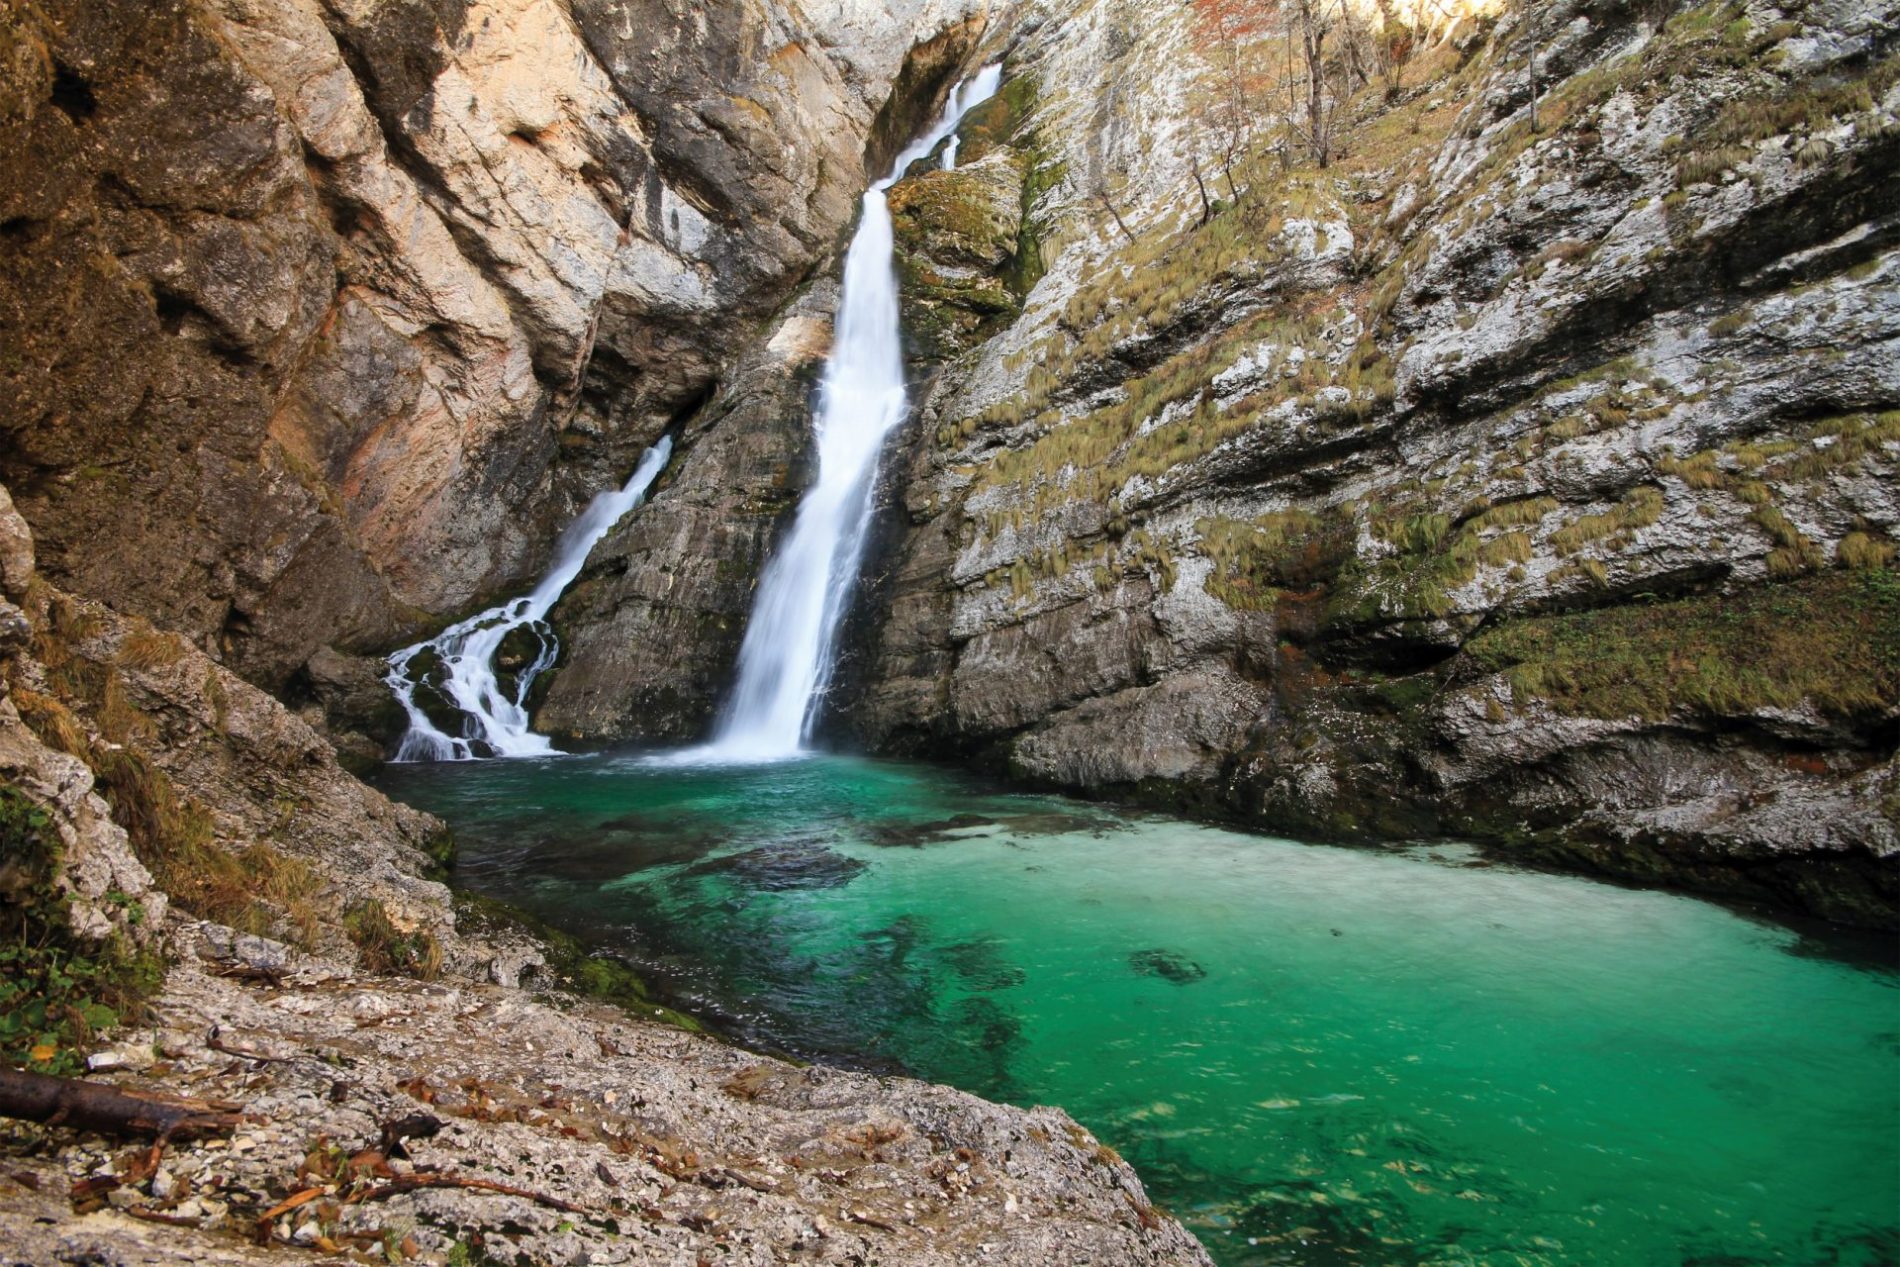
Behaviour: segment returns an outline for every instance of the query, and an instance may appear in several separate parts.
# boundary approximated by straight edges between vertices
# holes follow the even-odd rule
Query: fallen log
[[[242,1115],[205,1101],[130,1091],[106,1084],[0,1068],[0,1116],[121,1136],[151,1137],[159,1141],[232,1131],[243,1121]]]

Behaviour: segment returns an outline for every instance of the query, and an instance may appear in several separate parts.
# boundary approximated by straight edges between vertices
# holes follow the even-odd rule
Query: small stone
[[[160,1200],[168,1200],[177,1189],[177,1181],[172,1172],[164,1167],[160,1167],[153,1176],[151,1183],[151,1192],[154,1197]]]
[[[321,1226],[314,1220],[310,1220],[297,1227],[292,1236],[293,1243],[305,1246],[313,1245],[321,1236]]]

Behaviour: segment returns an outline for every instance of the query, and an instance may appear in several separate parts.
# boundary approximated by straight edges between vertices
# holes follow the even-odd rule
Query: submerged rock
[[[1186,985],[1202,980],[1207,976],[1207,971],[1202,965],[1178,951],[1157,948],[1135,952],[1129,956],[1129,965],[1137,975],[1159,977],[1177,985]]]
[[[955,973],[962,984],[968,988],[984,992],[1006,990],[1022,985],[1027,979],[1026,970],[1006,958],[997,939],[987,938],[953,944],[939,949],[936,953]]]
[[[1049,810],[1032,813],[1005,816],[998,821],[1010,834],[1025,836],[1082,834],[1100,835],[1113,826],[1113,820],[1099,816],[1084,813]]]
[[[972,830],[995,825],[998,820],[974,813],[960,813],[946,818],[924,822],[877,825],[867,833],[867,842],[880,847],[899,847],[920,848],[925,845],[955,840]]]
[[[918,916],[904,914],[888,926],[861,934],[860,939],[873,949],[883,952],[893,967],[900,967],[927,935],[927,922]]]
[[[952,1023],[959,1029],[969,1034],[978,1048],[993,1055],[1002,1053],[1016,1045],[1021,1038],[1023,1027],[1020,1019],[988,998],[973,998],[959,1001],[952,1010]]]
[[[692,877],[728,877],[743,887],[770,892],[843,887],[869,868],[868,863],[845,856],[818,843],[793,841],[772,844],[741,852],[716,856],[689,867],[683,874]]]

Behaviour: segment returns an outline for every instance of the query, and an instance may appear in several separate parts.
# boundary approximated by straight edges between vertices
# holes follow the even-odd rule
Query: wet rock
[[[326,728],[333,734],[360,734],[383,748],[396,743],[407,728],[406,716],[385,681],[388,665],[380,658],[345,654],[330,647],[320,647],[302,666],[312,693],[320,705]]]

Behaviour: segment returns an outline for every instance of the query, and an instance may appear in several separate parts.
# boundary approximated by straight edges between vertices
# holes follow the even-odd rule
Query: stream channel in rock
[[[1893,1057],[1900,1040],[1900,974],[1877,946],[1786,926],[1694,898],[1492,865],[1462,845],[1373,850],[1301,844],[1099,805],[1005,791],[960,771],[833,756],[749,766],[665,766],[629,753],[388,769],[386,789],[451,821],[461,841],[460,883],[523,908],[639,966],[672,1000],[740,1041],[811,1059],[908,1072],[1017,1104],[1058,1103],[1121,1152],[1226,1267],[1275,1263],[1883,1264],[1900,1260],[1892,1184],[1900,1159]]]

